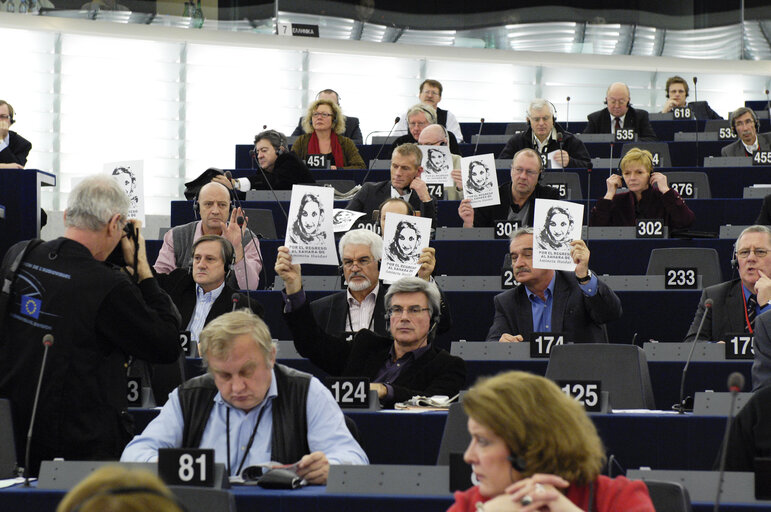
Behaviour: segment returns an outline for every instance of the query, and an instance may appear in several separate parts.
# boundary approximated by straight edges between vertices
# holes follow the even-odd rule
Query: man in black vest
[[[54,341],[48,352],[30,451],[30,475],[36,475],[41,461],[61,457],[74,460],[115,460],[133,433],[133,425],[127,413],[126,363],[130,356],[156,363],[172,363],[179,355],[178,335],[179,317],[169,297],[160,289],[147,261],[144,240],[137,232],[137,247],[124,236],[129,200],[121,186],[110,176],[92,176],[81,181],[70,194],[64,216],[66,228],[63,237],[47,242],[22,242],[10,248],[0,269],[0,278],[12,281],[10,298],[0,321],[0,397],[11,399],[17,452],[23,455],[44,351],[41,341],[46,334],[53,334]],[[132,264],[136,256],[136,285],[126,274],[103,262],[120,242],[125,261]],[[10,269],[21,255],[15,277]]]
[[[298,463],[296,473],[312,484],[326,484],[330,464],[368,464],[367,457],[348,429],[341,411],[327,388],[315,377],[276,363],[276,349],[267,326],[259,317],[245,310],[239,310],[219,317],[207,325],[201,333],[200,349],[209,373],[186,382],[174,391],[156,419],[126,447],[120,460],[126,462],[148,462],[157,460],[159,448],[199,447],[215,449],[215,462],[224,463],[230,476],[240,475],[243,468],[270,461],[288,464]]]

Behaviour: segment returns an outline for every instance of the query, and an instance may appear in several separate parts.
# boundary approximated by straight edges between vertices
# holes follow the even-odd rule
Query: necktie
[[[614,118],[615,124],[614,129],[614,133],[620,130],[621,130],[621,124],[619,116]]]
[[[755,294],[751,294],[748,299],[746,304],[747,310],[747,316],[750,325],[754,327],[754,322],[756,314],[757,299]],[[749,327],[745,325],[745,329],[749,332]]]

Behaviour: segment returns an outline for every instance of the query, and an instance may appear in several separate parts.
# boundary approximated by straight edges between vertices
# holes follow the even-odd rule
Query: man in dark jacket
[[[12,280],[11,292],[0,328],[0,397],[11,399],[17,453],[24,454],[44,348],[40,341],[47,334],[54,335],[53,343],[48,352],[30,451],[30,474],[36,475],[41,461],[60,457],[72,460],[115,460],[130,438],[133,425],[127,413],[126,364],[130,356],[157,363],[170,363],[177,359],[179,352],[178,336],[179,316],[170,299],[159,287],[148,264],[143,237],[135,230],[137,251],[124,230],[130,201],[121,187],[110,175],[84,178],[70,194],[65,215],[65,231],[63,237],[28,248],[13,275],[12,264],[25,248],[25,241],[10,248],[0,271],[0,278]],[[137,262],[135,279],[103,262],[120,242],[126,263]]]
[[[512,158],[520,149],[531,148],[537,151],[540,156],[545,168],[549,160],[549,154],[559,166],[567,168],[584,168],[589,165],[591,159],[583,142],[555,123],[555,113],[553,105],[544,99],[535,99],[529,104],[527,119],[529,127],[526,131],[515,134],[506,144],[498,158],[503,159]]]
[[[630,92],[627,85],[619,81],[610,85],[606,93],[605,103],[608,107],[587,115],[588,124],[583,133],[588,134],[614,133],[618,130],[632,130],[639,141],[656,141],[657,137],[649,121],[649,115],[647,111],[630,107]]]
[[[276,262],[275,269],[285,282],[285,319],[291,330],[296,348],[301,355],[329,374],[335,376],[361,376],[371,379],[370,389],[377,389],[382,405],[393,408],[394,403],[408,400],[416,395],[441,395],[454,396],[465,386],[466,366],[462,359],[434,346],[432,342],[439,322],[440,294],[435,284],[416,277],[405,277],[392,284],[385,296],[385,306],[392,338],[378,335],[367,329],[359,330],[350,342],[341,336],[333,336],[324,332],[316,323],[302,287],[300,266],[292,264],[291,256],[287,248],[280,247]]]
[[[10,104],[0,99],[0,169],[4,168],[21,169],[26,165],[28,155],[31,149],[31,143],[15,132],[9,130],[10,126],[14,123],[14,109]]]

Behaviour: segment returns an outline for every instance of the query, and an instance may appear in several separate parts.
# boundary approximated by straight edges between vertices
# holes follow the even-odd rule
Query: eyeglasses
[[[368,257],[365,257],[357,259],[343,259],[343,266],[346,270],[352,268],[354,264],[361,268],[368,266],[373,260]]]
[[[410,127],[424,127],[428,125],[428,123],[426,122],[412,122],[408,123],[409,128]]]
[[[419,306],[415,305],[416,306],[410,306],[407,308],[400,306],[393,306],[388,308],[387,312],[389,316],[403,316],[406,311],[407,316],[414,316],[418,315],[424,311],[428,311],[431,309],[427,307],[423,308]]]
[[[438,91],[430,90],[424,90],[422,93],[427,96],[440,96],[440,94]]]
[[[316,112],[312,113],[312,115],[313,118],[326,118],[333,117],[333,114],[320,112]]]
[[[9,120],[11,119],[10,115],[2,114],[0,114],[0,120]]]
[[[755,248],[754,250],[748,249],[743,249],[736,252],[737,256],[741,259],[745,259],[749,257],[750,253],[754,252],[755,256],[758,258],[763,258],[768,255],[769,251],[768,249],[760,248]]]
[[[538,175],[539,171],[533,170],[529,170],[518,167],[514,167],[511,172],[516,175],[524,173],[529,177],[533,177]]]

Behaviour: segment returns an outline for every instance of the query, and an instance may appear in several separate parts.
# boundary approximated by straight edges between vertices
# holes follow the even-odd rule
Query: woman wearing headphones
[[[345,168],[350,169],[365,169],[366,166],[353,141],[341,134],[345,132],[345,118],[339,106],[331,100],[323,99],[318,99],[311,104],[302,123],[305,134],[298,137],[292,146],[292,151],[299,156],[301,160],[306,161],[308,155],[320,155],[329,156],[331,163],[331,169]]]
[[[455,492],[455,502],[447,512],[549,511],[554,512],[590,511],[595,512],[653,512],[654,508],[644,482],[631,481],[622,476],[612,479],[599,474],[605,459],[603,446],[594,426],[579,403],[565,394],[551,380],[524,372],[512,371],[481,380],[465,394],[462,403],[468,418],[468,428],[471,440],[463,458],[471,466],[478,484],[465,491]]]
[[[648,151],[633,147],[620,162],[621,175],[613,173],[607,180],[607,191],[604,197],[598,200],[591,212],[590,226],[635,226],[637,219],[663,219],[663,223],[671,229],[680,229],[687,228],[694,222],[694,215],[675,189],[668,187],[666,176],[659,172],[653,172],[652,154]],[[625,184],[629,191],[616,194],[616,190]]]

